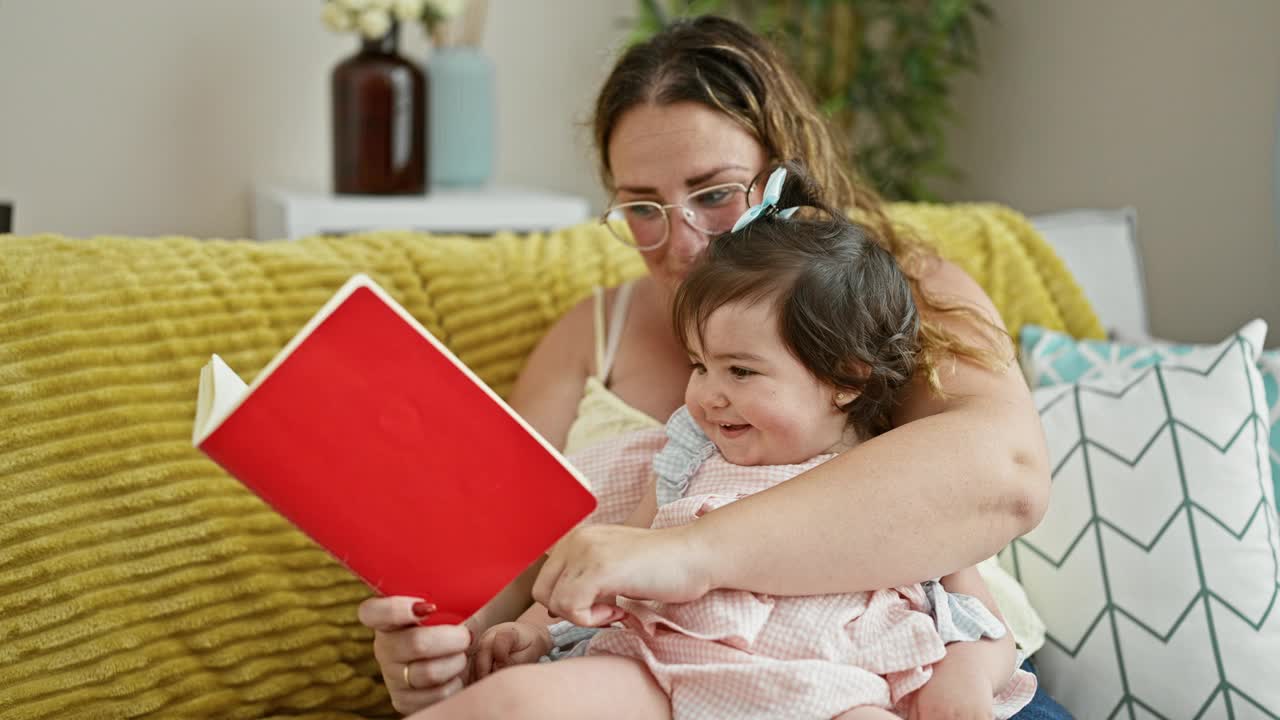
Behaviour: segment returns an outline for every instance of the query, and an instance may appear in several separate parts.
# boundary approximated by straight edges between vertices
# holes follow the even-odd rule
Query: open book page
[[[198,388],[196,414],[193,431],[193,446],[198,446],[230,413],[247,393],[248,385],[215,353],[201,371]]]

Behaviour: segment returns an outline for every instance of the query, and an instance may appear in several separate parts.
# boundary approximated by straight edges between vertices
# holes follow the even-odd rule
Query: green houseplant
[[[633,42],[645,39],[676,18],[713,13],[735,18],[769,37],[787,56],[843,136],[853,155],[849,158],[871,184],[890,200],[936,200],[929,181],[958,174],[947,162],[946,125],[954,116],[951,101],[951,82],[958,72],[977,70],[976,23],[993,16],[986,0],[640,0],[632,36]]]

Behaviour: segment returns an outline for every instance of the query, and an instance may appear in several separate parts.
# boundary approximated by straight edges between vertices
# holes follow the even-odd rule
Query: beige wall
[[[319,18],[320,0],[0,0],[0,197],[16,200],[18,232],[54,231],[73,235],[178,233],[204,237],[242,237],[250,232],[249,195],[255,181],[327,189],[330,176],[328,81],[330,68],[355,48],[356,38],[327,32]],[[484,45],[498,67],[498,183],[576,192],[603,204],[590,153],[590,133],[579,128],[623,34],[620,21],[632,11],[632,0],[491,0]],[[413,27],[404,33],[406,50],[422,58],[427,51],[419,30]]]
[[[1272,157],[1280,89],[1280,3],[1269,0],[993,0],[999,21],[982,31],[984,71],[961,87],[959,108],[966,124],[954,133],[955,160],[969,174],[965,182],[946,190],[949,198],[1003,201],[1029,213],[1074,207],[1137,206],[1155,333],[1201,341],[1223,336],[1247,318],[1261,314],[1280,330],[1280,245],[1272,207]],[[248,194],[256,181],[324,189],[329,179],[327,71],[354,46],[353,38],[328,33],[318,21],[318,0],[0,0],[0,196],[16,199],[18,232],[161,234],[234,237],[249,234]],[[633,0],[493,0],[484,46],[499,67],[499,182],[573,191],[603,203],[582,122],[622,32],[618,21],[632,12]],[[420,55],[426,50],[415,29],[407,50]]]
[[[954,159],[968,179],[946,193],[952,199],[1000,200],[1029,213],[1076,207],[1136,206],[1154,334],[1189,340],[1218,340],[1252,317],[1263,316],[1271,323],[1270,344],[1280,339],[1280,237],[1275,220],[1273,172],[1280,84],[1280,1],[1258,0],[992,0],[997,20],[981,32],[982,75],[962,83],[958,109],[964,125],[953,134]]]

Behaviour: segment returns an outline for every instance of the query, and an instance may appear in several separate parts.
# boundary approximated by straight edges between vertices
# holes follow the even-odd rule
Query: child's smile
[[[753,427],[749,424],[744,423],[738,424],[732,424],[717,421],[715,434],[708,434],[712,441],[724,452],[724,448],[734,441],[745,438]]]
[[[685,400],[694,419],[728,461],[742,465],[797,464],[823,453],[844,448],[848,418],[834,403],[835,388],[817,380],[787,348],[779,334],[771,301],[735,302],[716,309],[708,318],[702,333],[690,333],[692,371]]]

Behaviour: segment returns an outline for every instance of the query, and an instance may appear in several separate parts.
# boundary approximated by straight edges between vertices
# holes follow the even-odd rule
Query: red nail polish
[[[426,602],[417,602],[412,607],[412,611],[414,615],[420,618],[424,617],[436,611],[437,607],[435,604]]]

